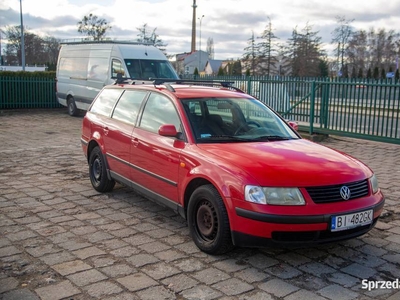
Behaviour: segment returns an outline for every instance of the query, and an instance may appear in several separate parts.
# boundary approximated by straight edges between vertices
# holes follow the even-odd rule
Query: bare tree
[[[393,67],[396,60],[396,41],[399,37],[399,34],[397,34],[392,30],[386,31],[383,27],[377,31],[376,35],[375,44],[375,48],[373,51],[374,56],[376,60],[375,64],[379,66],[380,69],[384,70],[388,70]]]
[[[8,42],[4,51],[4,62],[9,65],[21,65],[21,30],[20,26],[8,26],[1,32],[3,32],[8,40]],[[26,36],[27,31],[26,27],[24,33]]]
[[[43,38],[43,47],[47,57],[46,62],[48,66],[48,70],[56,70],[57,61],[59,52],[60,45],[59,40],[51,36],[50,36]]]
[[[359,68],[358,76],[364,74],[370,67],[369,58],[368,35],[365,30],[359,30],[361,31],[354,32],[350,38],[348,47],[346,51],[346,54],[348,58],[348,63],[355,67]]]
[[[151,44],[158,48],[160,50],[166,55],[166,48],[164,48],[168,45],[164,43],[156,32],[157,27],[152,30],[149,29],[147,23],[144,23],[141,28],[136,28],[139,30],[139,34],[137,34],[138,38],[137,39],[138,42]]]
[[[355,20],[348,20],[343,16],[337,16],[336,18],[338,25],[331,34],[333,35],[332,42],[337,44],[336,50],[337,58],[337,70],[342,72],[345,62],[345,55],[352,32],[352,28],[351,23]]]
[[[348,63],[359,69],[359,75],[366,74],[368,70],[375,70],[375,67],[386,70],[397,70],[398,66],[397,63],[400,51],[400,35],[392,30],[388,31],[384,29],[375,30],[373,27],[369,31],[361,30],[353,33],[349,41],[349,45],[346,54],[348,58]]]
[[[54,37],[43,38],[38,35],[34,34],[28,29],[24,27],[25,53],[25,60],[27,65],[43,65],[56,64],[59,44],[57,39],[53,38]],[[5,63],[11,65],[21,65],[21,31],[20,26],[10,26],[5,28],[3,31],[8,40],[4,53]],[[51,40],[51,46],[49,45]]]
[[[106,35],[107,30],[112,28],[104,18],[100,18],[97,16],[90,13],[88,16],[84,16],[82,20],[77,23],[78,25],[78,32],[87,35],[87,36],[92,38],[97,41],[104,39]]]

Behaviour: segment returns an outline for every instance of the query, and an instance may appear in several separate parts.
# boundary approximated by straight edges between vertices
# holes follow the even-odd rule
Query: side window
[[[106,116],[110,116],[112,110],[116,102],[119,98],[124,90],[120,89],[103,89],[93,103],[90,109],[91,112]]]
[[[143,91],[138,91],[126,90],[118,102],[114,110],[112,118],[134,125],[135,125],[139,109],[142,102],[147,92]]]
[[[92,57],[89,59],[87,79],[90,80],[105,82],[107,80],[107,76],[108,60],[105,58],[100,58]]]
[[[112,77],[117,77],[117,74],[120,73],[124,76],[125,74],[125,72],[121,61],[116,59],[113,59],[112,62]]]
[[[172,102],[166,97],[157,93],[152,93],[149,98],[145,106],[139,127],[157,133],[160,126],[166,124],[171,124],[175,125],[177,131],[179,131],[181,127],[181,123],[178,115]]]
[[[82,79],[87,77],[87,72],[86,70],[88,62],[88,58],[76,58],[72,59],[72,58],[67,57],[65,58],[61,58],[59,64],[58,69],[59,67],[59,76],[72,77],[76,78],[80,78]]]

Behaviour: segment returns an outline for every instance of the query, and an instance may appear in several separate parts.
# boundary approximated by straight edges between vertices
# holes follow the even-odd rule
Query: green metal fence
[[[56,101],[55,80],[50,78],[32,77],[14,77],[0,76],[0,109],[9,109],[32,108],[57,108],[62,106]]]
[[[252,95],[273,108],[285,118],[298,121],[301,130],[305,130],[312,134],[316,133],[340,135],[400,144],[400,82],[367,80],[334,80],[327,78],[292,78],[288,77],[280,78],[265,77],[223,76],[187,76],[183,79],[226,81],[234,82],[235,86]],[[0,109],[35,108],[58,108],[62,106],[56,101],[55,80],[50,78],[31,77],[21,78],[0,76]]]
[[[320,133],[341,135],[400,144],[400,85],[386,81],[353,82],[332,80],[306,81],[289,80],[281,81],[266,80],[260,82],[265,92],[260,94],[260,99],[274,108],[285,117],[299,121],[300,126],[312,133]]]

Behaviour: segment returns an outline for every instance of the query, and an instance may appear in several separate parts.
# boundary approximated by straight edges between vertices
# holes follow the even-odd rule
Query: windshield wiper
[[[253,139],[246,138],[242,138],[237,136],[227,135],[208,135],[210,136],[205,136],[200,138],[200,140],[217,139],[226,139],[234,141],[253,141]]]
[[[217,140],[236,141],[245,142],[266,141],[273,141],[286,140],[290,140],[291,138],[290,137],[286,137],[275,135],[266,135],[252,138],[248,137],[244,137],[228,135],[209,135],[207,136],[202,137],[198,140],[204,141],[211,140]]]
[[[265,136],[260,136],[256,138],[252,139],[255,140],[264,140],[268,141],[285,140],[289,140],[292,138],[288,137],[281,136],[275,135],[263,135]]]

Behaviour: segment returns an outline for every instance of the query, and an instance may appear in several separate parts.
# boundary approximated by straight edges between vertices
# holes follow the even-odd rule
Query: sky
[[[196,0],[196,49],[206,51],[208,37],[213,39],[214,47],[214,59],[241,59],[251,36],[259,37],[266,28],[270,19],[275,36],[279,38],[278,42],[286,42],[295,28],[300,31],[308,24],[312,26],[313,31],[317,31],[327,52],[331,51],[332,32],[338,25],[336,17],[340,16],[348,20],[352,20],[351,24],[355,30],[369,30],[370,28],[400,31],[400,0],[230,0]],[[155,29],[161,40],[166,44],[166,52],[171,55],[191,51],[192,20],[193,14],[193,0],[22,0],[23,26],[37,35],[50,36],[60,39],[76,39],[85,37],[77,31],[77,23],[86,15],[91,13],[106,20],[112,27],[106,34],[109,39],[136,40],[140,29],[145,23],[150,30]],[[8,26],[20,25],[20,0],[0,0],[0,29],[4,30]],[[2,33],[2,47],[7,43]]]

